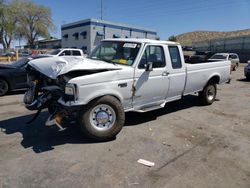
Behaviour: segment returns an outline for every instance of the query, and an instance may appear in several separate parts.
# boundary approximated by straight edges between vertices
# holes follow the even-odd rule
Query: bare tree
[[[50,9],[44,6],[35,4],[31,1],[22,1],[18,0],[20,1],[15,1],[15,5],[18,10],[18,30],[21,36],[27,40],[28,44],[31,48],[35,48],[35,40],[36,40],[40,37],[44,37],[46,38],[50,36],[49,31],[54,31],[55,27],[52,20],[51,11]]]
[[[17,28],[16,25],[18,18],[17,14],[16,13],[15,5],[12,3],[8,4],[4,4],[4,2],[1,6],[2,9],[0,19],[1,27],[0,32],[1,38],[1,42],[5,50],[10,48],[11,43],[13,40],[17,32]]]

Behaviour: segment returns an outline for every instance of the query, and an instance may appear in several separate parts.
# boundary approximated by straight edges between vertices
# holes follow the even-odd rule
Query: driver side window
[[[164,51],[162,47],[160,46],[147,46],[144,52],[138,67],[140,69],[145,69],[146,66],[148,62],[152,62],[153,64],[153,68],[158,68],[165,67],[166,64],[165,59]]]

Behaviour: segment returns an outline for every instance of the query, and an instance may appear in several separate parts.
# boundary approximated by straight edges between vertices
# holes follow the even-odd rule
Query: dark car
[[[207,62],[208,60],[214,53],[210,51],[200,52],[202,51],[196,51],[195,54],[189,57],[186,62],[189,63],[193,64],[198,63]]]
[[[24,89],[28,87],[27,85],[26,66],[29,61],[33,59],[45,57],[47,56],[31,56],[33,57],[28,57],[20,59],[10,64],[0,64],[0,96],[2,96],[6,94],[9,91],[17,89]]]

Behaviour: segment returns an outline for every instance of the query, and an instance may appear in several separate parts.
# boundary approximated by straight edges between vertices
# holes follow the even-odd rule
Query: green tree
[[[177,40],[176,36],[173,35],[169,37],[168,40],[171,41],[176,42]]]
[[[44,6],[35,4],[31,1],[25,1],[15,0],[15,5],[19,11],[18,12],[18,29],[19,33],[23,38],[27,40],[28,44],[31,48],[35,48],[35,39],[36,41],[39,37],[43,37],[46,38],[50,36],[49,32],[54,30],[56,28],[55,27],[52,20],[51,11],[50,9]]]

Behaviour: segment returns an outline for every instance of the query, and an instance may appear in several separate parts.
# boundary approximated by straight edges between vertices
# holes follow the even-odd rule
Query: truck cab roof
[[[155,40],[151,39],[139,38],[118,38],[114,39],[113,38],[109,39],[105,39],[101,41],[116,41],[129,42],[144,43],[159,44],[174,45],[179,45],[179,43],[170,41]]]

